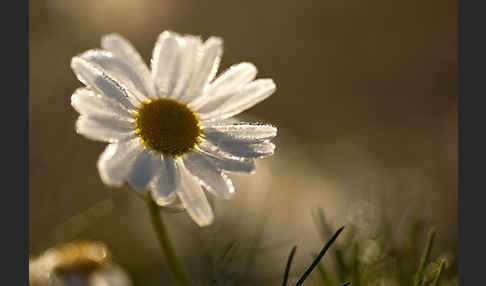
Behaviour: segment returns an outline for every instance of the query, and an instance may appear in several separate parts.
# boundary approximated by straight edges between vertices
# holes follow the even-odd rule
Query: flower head
[[[109,252],[105,245],[99,242],[81,241],[77,242],[62,244],[47,250],[39,256],[29,261],[29,284],[35,286],[43,286],[47,285],[58,286],[83,285],[90,286],[112,285],[127,286],[133,285],[125,272],[117,265],[112,260]]]
[[[203,189],[223,198],[229,198],[235,191],[227,172],[251,172],[255,169],[254,159],[272,155],[276,146],[269,141],[277,134],[277,129],[270,125],[241,123],[231,118],[270,96],[277,88],[271,79],[255,79],[257,70],[252,63],[241,63],[232,66],[215,79],[223,49],[222,39],[212,36],[204,42],[197,36],[183,35],[167,31],[160,34],[153,52],[150,70],[130,43],[118,34],[111,34],[103,37],[101,43],[103,50],[90,50],[72,59],[71,66],[79,80],[87,86],[75,91],[71,98],[71,104],[80,114],[76,124],[76,132],[91,139],[110,143],[100,157],[97,164],[101,178],[106,185],[119,187],[126,181],[139,193],[148,189],[157,205],[166,206],[179,200],[195,222],[202,226],[210,224],[214,216]]]

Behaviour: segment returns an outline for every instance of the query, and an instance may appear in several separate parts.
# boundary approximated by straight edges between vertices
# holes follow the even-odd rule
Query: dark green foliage
[[[329,248],[335,241],[341,232],[343,231],[344,227],[339,228],[336,232],[326,244],[314,260],[311,265],[310,265],[296,284],[297,285],[302,285],[302,284],[311,273],[313,270],[320,262]]]
[[[288,277],[289,275],[292,262],[294,256],[297,248],[297,246],[294,246],[291,251],[288,258],[284,274],[284,277],[282,285],[285,286],[287,285]]]

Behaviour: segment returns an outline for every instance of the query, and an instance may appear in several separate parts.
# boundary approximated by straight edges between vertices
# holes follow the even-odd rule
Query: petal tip
[[[200,218],[194,221],[201,227],[206,227],[211,225],[214,220],[214,216],[212,216],[202,219]]]
[[[115,182],[111,181],[106,177],[100,174],[100,177],[103,183],[107,186],[111,188],[121,188],[124,184],[124,182]]]
[[[70,102],[71,106],[75,108],[76,109],[77,102],[79,101],[79,94],[75,93],[73,93],[71,97],[71,101]]]
[[[77,66],[78,65],[80,60],[79,56],[75,56],[71,58],[70,65],[71,69],[75,70]]]
[[[272,92],[273,93],[276,89],[276,84],[274,80],[272,79],[260,79],[260,81],[264,82],[265,85],[267,85],[268,90]]]
[[[85,117],[81,115],[79,116],[78,116],[77,120],[76,120],[74,128],[76,133],[79,134],[81,134],[80,131],[82,123],[85,121]]]
[[[207,45],[214,46],[212,45],[223,46],[224,42],[223,38],[215,36],[210,36],[205,42],[204,44]]]
[[[163,40],[171,38],[179,38],[180,36],[179,34],[173,31],[167,30],[162,32],[161,32],[158,37],[158,38]]]
[[[252,70],[253,70],[255,74],[256,73],[258,69],[257,69],[256,65],[250,62],[242,62],[238,65],[242,65],[239,67],[243,67],[247,69]]]
[[[116,33],[110,33],[103,35],[101,39],[101,44],[102,48],[104,44],[105,43],[114,39],[123,39],[123,38],[120,34]]]
[[[106,174],[106,173],[102,164],[101,156],[98,160],[97,165],[98,172],[101,180],[105,185],[111,188],[119,188],[123,186],[124,185],[124,181],[115,181],[109,178],[111,177]]]

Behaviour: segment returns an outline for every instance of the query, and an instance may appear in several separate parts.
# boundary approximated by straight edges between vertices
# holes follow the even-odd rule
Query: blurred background
[[[232,175],[238,193],[230,201],[212,200],[217,216],[212,226],[200,230],[184,213],[169,213],[165,215],[178,252],[192,275],[197,278],[206,255],[219,255],[231,241],[247,241],[256,253],[215,274],[218,281],[224,281],[226,272],[254,278],[264,285],[277,285],[283,270],[291,246],[299,246],[292,271],[298,276],[312,260],[311,253],[318,252],[322,243],[311,213],[320,207],[333,228],[353,224],[365,235],[378,229],[384,217],[390,221],[394,240],[400,241],[410,222],[418,217],[437,230],[436,251],[457,252],[457,1],[408,1],[388,0],[264,1],[88,0],[82,1],[44,0],[30,2],[30,174],[29,216],[30,220],[30,255],[35,256],[57,244],[78,239],[99,240],[106,244],[117,263],[126,270],[135,285],[158,285],[169,278],[163,264],[144,203],[129,188],[111,189],[102,184],[95,164],[105,144],[88,140],[74,133],[74,123],[78,115],[70,105],[70,95],[81,85],[70,68],[70,58],[91,48],[99,48],[101,35],[116,32],[129,39],[148,64],[157,35],[164,30],[200,35],[205,39],[212,35],[222,37],[226,44],[219,72],[240,61],[254,62],[259,70],[258,78],[273,78],[277,84],[277,93],[243,114],[241,119],[275,124],[279,129],[275,156],[257,161],[257,172],[253,175]],[[231,282],[217,282],[227,286]]]

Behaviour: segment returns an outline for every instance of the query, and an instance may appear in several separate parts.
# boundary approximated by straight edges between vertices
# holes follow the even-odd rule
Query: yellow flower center
[[[109,263],[110,255],[105,246],[98,243],[80,241],[80,242],[66,244],[58,247],[53,250],[58,261],[57,265],[54,267],[53,271],[57,274],[63,277],[66,277],[70,275],[76,275],[86,276],[102,268]]]
[[[156,99],[145,102],[137,111],[135,122],[136,122],[136,131],[144,145],[165,155],[170,155],[176,157],[194,149],[200,141],[201,132],[200,123],[195,113],[185,104],[169,99]]]
[[[97,270],[101,269],[103,266],[103,264],[97,262],[89,259],[83,258],[78,259],[80,260],[74,261],[70,264],[65,263],[55,267],[54,272],[58,275],[63,277],[67,277],[70,275],[79,274],[77,275],[85,276],[89,275]]]

